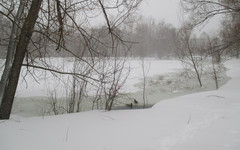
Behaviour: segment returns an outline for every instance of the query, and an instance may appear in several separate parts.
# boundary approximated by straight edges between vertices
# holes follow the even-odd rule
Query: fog
[[[145,17],[149,18],[149,17],[153,18],[157,21],[161,21],[163,20],[168,23],[170,23],[177,27],[181,25],[180,20],[179,18],[181,13],[179,2],[181,1],[177,0],[146,0],[148,1],[143,1],[143,2],[138,13]]]

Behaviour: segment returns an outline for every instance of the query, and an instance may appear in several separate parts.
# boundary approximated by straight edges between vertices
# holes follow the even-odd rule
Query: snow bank
[[[240,149],[240,92],[240,60],[231,60],[226,63],[227,68],[229,68],[228,74],[232,79],[226,85],[215,91],[209,91],[180,97],[159,102],[152,109],[138,110],[110,111],[111,112],[99,111],[94,111],[75,114],[47,117],[43,118],[39,117],[33,118],[22,118],[14,116],[8,121],[0,121],[0,149],[4,150],[69,150],[145,150],[235,150]]]

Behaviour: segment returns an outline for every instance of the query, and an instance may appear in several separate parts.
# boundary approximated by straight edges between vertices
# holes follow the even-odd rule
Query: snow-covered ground
[[[47,117],[23,118],[14,116],[8,121],[0,121],[0,150],[53,150],[119,150],[236,150],[240,149],[240,86],[240,60],[231,60],[225,63],[226,67],[230,69],[226,74],[232,78],[229,82],[218,90],[203,92],[179,97],[162,101],[158,103],[149,109],[139,110],[130,110],[112,111],[108,112],[104,111],[94,111]]]

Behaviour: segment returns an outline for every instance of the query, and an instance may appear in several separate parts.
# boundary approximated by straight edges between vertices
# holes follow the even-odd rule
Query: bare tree
[[[58,100],[56,94],[57,96],[56,90],[54,90],[49,93],[50,94],[49,99],[49,103],[50,107],[48,111],[48,114],[51,114],[52,111],[54,115],[58,115],[59,113],[60,108],[59,108],[58,104]]]
[[[141,66],[142,70],[143,82],[143,108],[147,108],[148,106],[147,95],[146,91],[147,79],[147,75],[150,69],[150,64],[149,62],[146,66],[146,63],[145,58],[141,58]]]
[[[114,64],[112,70],[113,68],[113,73],[109,74],[110,76],[109,80],[105,83],[108,83],[104,85],[104,93],[106,101],[105,104],[105,110],[111,111],[110,110],[112,109],[114,102],[116,99],[119,93],[120,88],[123,86],[129,74],[130,70],[130,68],[125,68],[126,59],[118,58],[114,57],[116,58],[113,58],[113,62],[112,63]]]
[[[212,57],[211,58],[212,66],[213,74],[213,78],[215,82],[216,89],[217,89],[219,88],[219,84],[217,71],[216,64],[214,60],[214,54],[213,49],[210,48],[209,50],[209,54],[210,53]]]
[[[221,54],[222,51],[218,49],[221,41],[220,42],[220,38],[216,37],[215,36],[211,37],[205,33],[202,36],[204,43],[205,44],[201,46],[204,47],[205,50],[204,50],[207,55],[210,56],[211,60],[212,70],[211,74],[213,79],[214,79],[215,82],[215,86],[217,90],[219,87],[219,71],[221,70],[220,67],[222,61]]]
[[[1,97],[0,115],[0,119],[9,119],[13,102],[14,97],[16,90],[21,69],[22,63],[26,53],[28,44],[30,41],[33,31],[34,26],[38,16],[38,12],[39,12],[42,1],[43,0],[33,0],[31,4],[29,11],[22,28],[21,27],[21,32],[19,36],[19,39],[16,45],[16,49],[14,46],[13,51],[8,51],[7,58],[6,62],[11,62],[9,66],[8,64],[6,69],[4,69],[3,76],[1,79],[0,85]],[[17,36],[14,32],[13,35],[15,37]],[[20,11],[21,7],[19,7]],[[12,23],[15,24],[15,22]]]
[[[201,74],[200,74],[201,69],[200,62],[201,62],[203,58],[201,54],[202,54],[199,47],[197,42],[196,39],[192,38],[192,34],[193,26],[187,23],[188,24],[183,25],[182,28],[180,28],[176,35],[176,41],[175,39],[176,45],[178,50],[176,51],[177,55],[182,62],[183,64],[187,64],[189,66],[193,69],[194,69],[200,87],[202,87]]]
[[[233,57],[239,58],[240,54],[240,48],[239,50],[240,42],[240,20],[239,22],[240,16],[240,12],[238,13],[234,13],[230,15],[226,15],[221,23],[220,33],[219,33],[222,40],[222,44],[221,48],[226,48],[221,50],[222,51],[226,50],[225,54],[226,53],[230,54],[230,56],[235,56]]]
[[[230,0],[232,1],[226,0],[181,0],[181,5],[185,13],[190,13],[190,19],[194,25],[198,25],[204,23],[210,19],[217,15],[227,14],[238,13],[240,9],[240,4],[239,0]]]
[[[79,74],[65,71],[50,65],[43,59],[40,59],[41,64],[36,64],[36,58],[33,52],[37,52],[42,57],[49,56],[49,50],[54,49],[58,52],[63,52],[67,53],[71,56],[76,57],[83,62],[88,65],[97,73],[99,73],[93,64],[95,64],[93,58],[96,57],[103,56],[96,48],[94,43],[97,42],[105,47],[109,47],[109,44],[107,44],[94,37],[91,33],[91,18],[102,15],[106,23],[109,35],[111,36],[110,47],[115,47],[114,43],[116,39],[120,40],[122,43],[126,42],[119,35],[117,29],[131,14],[135,12],[141,1],[142,0],[130,0],[104,1],[100,0],[94,1],[84,1],[72,0],[74,1],[61,0],[49,1],[51,0],[13,1],[9,1],[1,0],[0,3],[1,8],[0,11],[1,16],[4,16],[12,22],[12,33],[13,37],[19,39],[15,42],[16,46],[13,49],[13,51],[8,51],[6,62],[10,62],[10,66],[6,63],[0,85],[0,100],[1,104],[0,109],[0,119],[8,119],[10,115],[13,101],[17,86],[22,65],[23,66],[32,67],[56,73],[74,75],[82,80],[88,79],[96,82],[100,82],[100,80],[84,74]],[[80,38],[84,45],[80,55],[70,49],[68,38],[75,35],[80,35]],[[91,62],[83,57],[87,55],[91,57]],[[109,19],[109,13],[114,14],[112,20]],[[13,29],[16,24],[16,31]],[[22,14],[21,9],[25,9]],[[19,24],[17,20],[22,20]],[[117,10],[118,11],[113,13],[113,10]],[[17,8],[19,11],[15,12]],[[24,57],[26,61],[24,63]]]
[[[226,53],[231,53],[232,50],[235,54],[234,55],[238,57],[239,55],[239,48],[237,48],[240,42],[239,21],[240,13],[240,1],[238,0],[186,0],[181,0],[182,7],[185,12],[183,13],[188,13],[190,17],[189,16],[189,20],[191,20],[192,25],[196,27],[197,26],[206,23],[211,19],[216,16],[220,15],[224,17],[220,31],[220,37],[222,38],[222,42],[218,44],[218,52],[219,50],[224,51],[226,51]]]
[[[216,89],[220,88],[219,87],[219,77],[218,73],[219,67],[218,67],[221,61],[219,61],[219,52],[220,51],[216,50],[216,46],[218,46],[220,42],[219,38],[215,38],[217,37],[210,39],[209,35],[208,37],[207,35],[207,45],[206,50],[208,54],[208,56],[209,54],[211,58],[212,70],[212,75],[215,82]]]

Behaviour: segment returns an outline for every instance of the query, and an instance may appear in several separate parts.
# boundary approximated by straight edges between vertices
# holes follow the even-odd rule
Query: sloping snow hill
[[[138,110],[126,110],[106,112],[104,111],[94,111],[75,114],[47,117],[43,118],[39,117],[33,118],[21,118],[14,116],[8,121],[0,121],[0,149],[3,150],[239,150],[240,148],[240,60],[232,60],[225,63],[227,68],[229,68],[228,74],[232,79],[225,85],[218,90],[199,93],[180,97],[159,102],[152,109]]]

